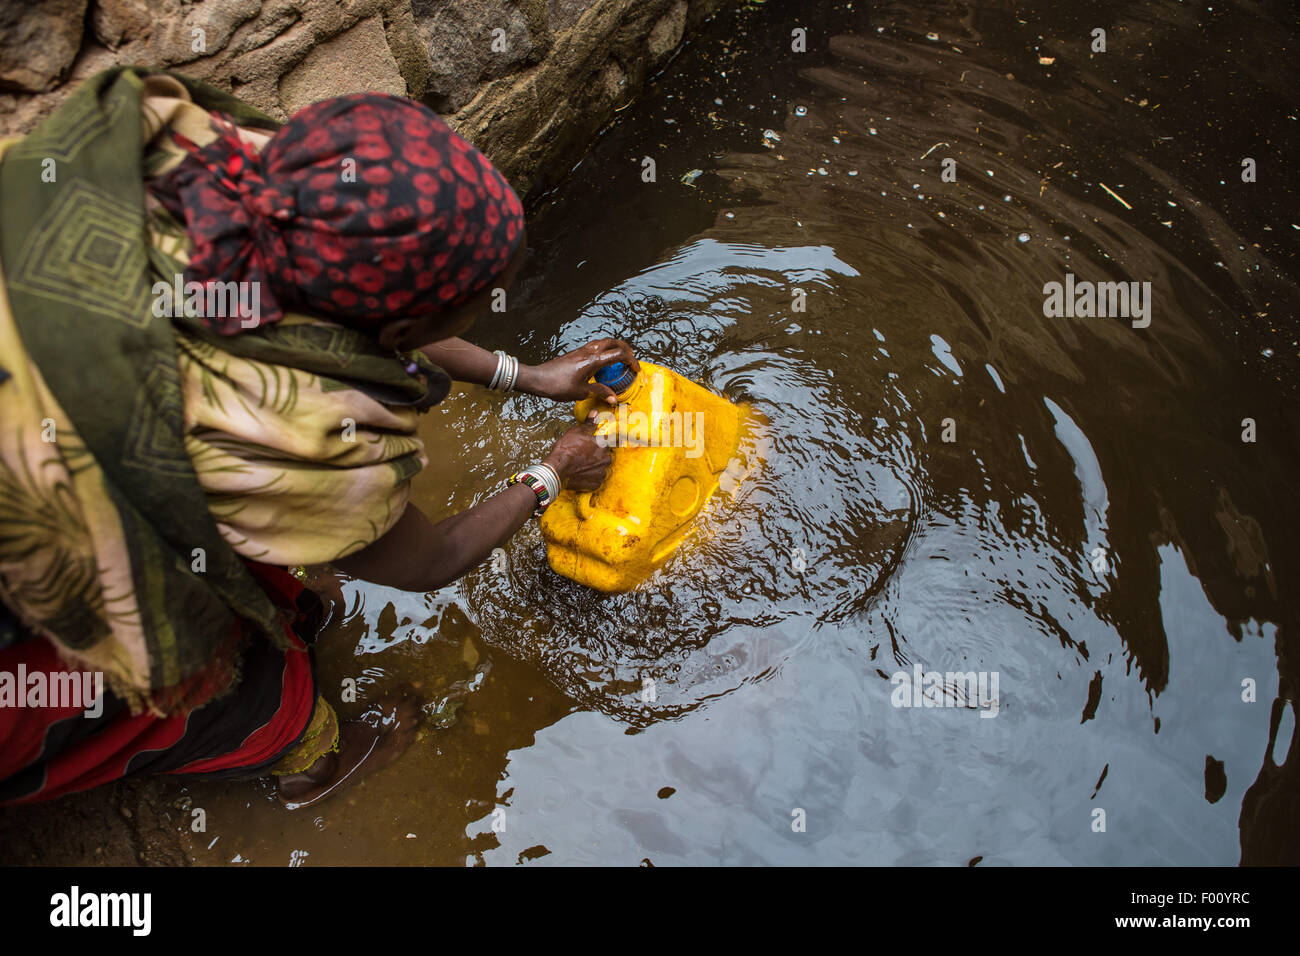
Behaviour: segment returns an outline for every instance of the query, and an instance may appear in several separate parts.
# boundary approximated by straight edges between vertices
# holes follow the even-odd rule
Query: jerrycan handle
[[[594,377],[595,381],[610,387],[617,395],[627,391],[636,380],[637,374],[633,369],[621,362],[616,362],[598,371]],[[577,511],[581,520],[587,520],[595,513],[591,503],[592,492],[580,493],[576,498]],[[576,415],[580,421],[585,419],[587,414],[597,406],[596,399],[589,399],[578,403],[575,409]],[[595,430],[595,437],[604,437],[616,431],[616,423],[609,418],[599,424]]]
[[[579,516],[582,520],[587,520],[595,513],[591,503],[593,492],[585,492],[577,495],[576,500],[576,505]],[[597,425],[594,432],[594,437],[603,438],[616,431],[617,423],[611,420],[606,420]]]

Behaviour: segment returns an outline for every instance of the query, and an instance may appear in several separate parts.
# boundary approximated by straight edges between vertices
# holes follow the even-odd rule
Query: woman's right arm
[[[515,484],[469,509],[434,524],[412,503],[388,532],[367,547],[333,563],[335,567],[355,577],[383,585],[419,592],[431,591],[446,586],[486,559],[494,549],[501,546],[524,524],[537,505],[537,496],[524,484]],[[571,427],[542,461],[555,469],[564,488],[579,491],[592,491],[599,487],[611,460],[608,448],[595,441],[593,424],[583,423]]]

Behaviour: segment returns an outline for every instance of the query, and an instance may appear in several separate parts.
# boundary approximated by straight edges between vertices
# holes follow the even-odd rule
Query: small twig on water
[[[1100,183],[1101,188],[1127,209],[1131,210],[1132,208],[1130,204],[1125,201],[1125,200],[1103,183]]]

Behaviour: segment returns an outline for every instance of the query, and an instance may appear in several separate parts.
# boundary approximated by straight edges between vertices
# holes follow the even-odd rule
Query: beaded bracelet
[[[534,492],[538,500],[534,515],[541,515],[545,510],[558,496],[560,485],[558,475],[550,466],[538,463],[511,476],[507,482],[507,486],[522,484]]]

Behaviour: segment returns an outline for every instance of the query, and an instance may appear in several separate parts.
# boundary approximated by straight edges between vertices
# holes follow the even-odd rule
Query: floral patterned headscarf
[[[258,152],[238,136],[233,123],[217,118],[218,139],[201,148],[178,137],[191,154],[181,165],[150,183],[150,191],[185,226],[193,244],[185,281],[259,283],[260,322],[277,322],[287,308],[314,313],[357,328],[375,328],[392,318],[425,316],[462,303],[486,287],[506,268],[523,236],[523,209],[515,191],[484,155],[448,127],[435,113],[414,101],[385,94],[351,94],[318,102],[298,112]],[[247,330],[239,315],[204,317],[205,322],[226,336]]]

